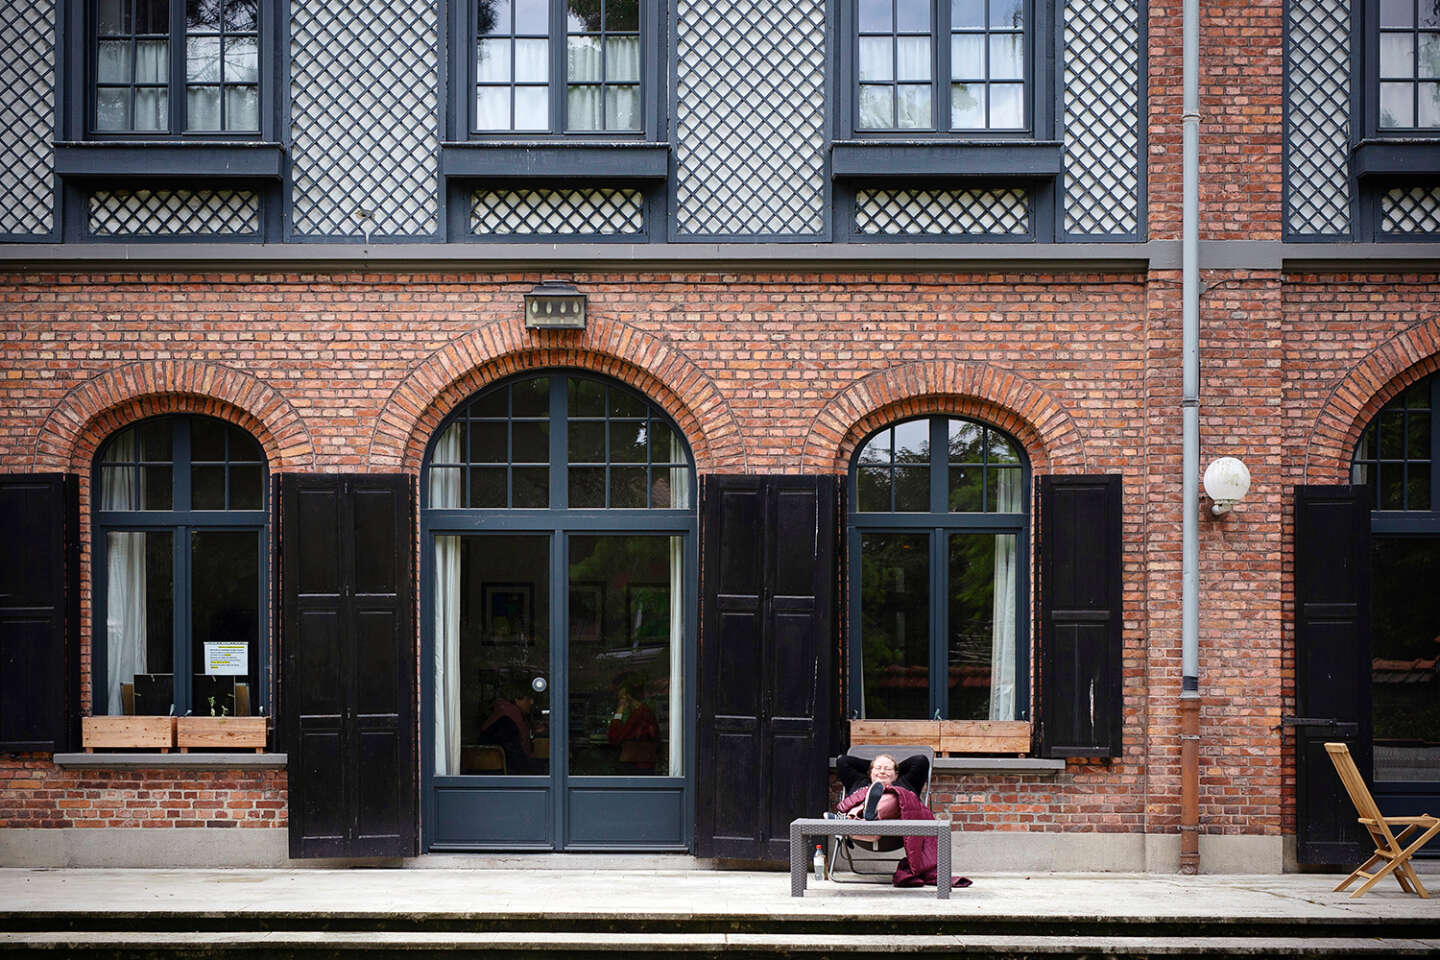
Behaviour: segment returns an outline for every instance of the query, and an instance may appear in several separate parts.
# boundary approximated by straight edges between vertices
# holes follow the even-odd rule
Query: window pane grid
[[[186,5],[186,129],[195,131],[257,132],[259,128],[258,0],[189,0]]]
[[[430,506],[490,509],[551,508],[549,488],[553,469],[567,488],[569,509],[676,509],[690,506],[691,467],[679,433],[660,410],[634,392],[584,377],[566,377],[562,393],[565,410],[551,409],[549,375],[504,384],[475,398],[440,431],[428,465]],[[551,456],[551,430],[559,430],[557,416],[564,416],[568,445],[556,458]]]
[[[641,46],[638,4],[631,0],[603,0],[599,4],[568,1],[567,12],[566,129],[574,131],[597,131],[608,130],[633,132],[641,129],[640,100]]]
[[[475,129],[482,132],[511,130],[548,132],[550,128],[549,105],[550,51],[549,0],[477,0],[475,59]]]
[[[642,399],[624,390],[594,381],[572,380],[568,416],[569,447],[568,452],[570,507],[577,508],[638,509],[664,509],[688,505],[688,494],[684,459],[675,434],[659,412]],[[603,409],[596,404],[603,396]],[[644,416],[626,415],[641,412]]]
[[[169,35],[168,6],[165,0],[97,0],[93,9],[96,37],[95,60],[95,129],[102,131],[169,132]]]
[[[1376,416],[1362,433],[1352,461],[1351,479],[1354,484],[1372,484],[1374,509],[1392,511],[1430,511],[1433,503],[1433,457],[1435,421],[1431,395],[1440,379],[1432,376],[1390,401]]]
[[[1389,129],[1426,129],[1440,127],[1440,9],[1426,0],[1388,0],[1380,4],[1378,42],[1379,127]]]
[[[951,45],[951,129],[957,131],[999,129],[1023,129],[1026,123],[1024,89],[1029,72],[1025,36],[1025,8],[1021,0],[955,0],[952,4]]]
[[[933,108],[933,61],[931,17],[928,0],[859,0],[857,76],[859,85],[858,126],[863,129],[898,129],[915,130],[934,129]]]

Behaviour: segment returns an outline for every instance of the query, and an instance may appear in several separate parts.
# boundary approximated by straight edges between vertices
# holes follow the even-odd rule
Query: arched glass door
[[[689,452],[676,427],[652,403],[622,385],[583,374],[556,371],[512,379],[476,395],[442,424],[430,446],[422,484],[423,596],[426,758],[425,838],[428,849],[688,849],[690,838],[688,754],[694,624],[695,480]]]

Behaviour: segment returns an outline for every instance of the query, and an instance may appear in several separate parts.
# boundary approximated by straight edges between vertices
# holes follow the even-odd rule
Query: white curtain
[[[677,509],[688,508],[690,504],[690,495],[688,483],[690,475],[689,468],[686,464],[686,454],[678,432],[672,431],[671,435],[669,456],[670,462],[683,465],[670,469],[671,507]]]
[[[147,672],[146,534],[142,532],[109,532],[106,537],[107,577],[107,709],[110,714],[123,713],[121,683],[132,682],[135,674]],[[132,486],[132,479],[144,472],[131,467],[101,470],[100,510],[139,510],[144,493]],[[120,434],[111,444],[105,461],[132,462],[138,459],[138,433],[132,429]]]
[[[1016,589],[1017,537],[1013,534],[995,535],[994,577],[993,584],[992,668],[989,718],[993,720],[1013,720],[1015,715],[1016,695],[1016,630],[1017,602]],[[992,475],[998,485],[997,494],[999,512],[1019,513],[1020,470],[996,470]]]
[[[684,623],[683,537],[670,537],[669,585],[670,603],[670,671],[669,694],[669,749],[668,776],[682,776],[684,716],[684,653],[686,649]]]
[[[458,774],[460,767],[460,670],[459,653],[460,585],[460,539],[456,536],[435,536],[435,672],[436,694],[435,713],[436,773],[440,775]],[[459,424],[452,424],[439,436],[432,460],[430,475],[430,506],[438,508],[456,508],[460,506],[460,469],[435,469],[435,463],[458,463],[460,456]]]

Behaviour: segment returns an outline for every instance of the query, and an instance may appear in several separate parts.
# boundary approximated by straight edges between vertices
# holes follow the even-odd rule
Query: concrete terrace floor
[[[375,868],[272,870],[242,869],[0,869],[0,913],[69,911],[139,913],[154,911],[234,915],[301,912],[314,915],[372,913],[420,916],[543,915],[557,917],[703,917],[850,918],[868,916],[978,918],[1298,918],[1440,918],[1440,874],[1423,872],[1433,898],[1425,900],[1404,893],[1389,879],[1358,901],[1330,890],[1341,878],[1328,874],[1188,877],[1150,874],[974,874],[972,888],[955,890],[949,902],[936,900],[934,888],[900,890],[875,882],[813,882],[802,900],[790,897],[788,873],[697,869],[689,858],[595,858],[554,856],[535,861],[503,857],[468,860],[463,868],[445,864],[457,858],[420,858],[407,869]]]

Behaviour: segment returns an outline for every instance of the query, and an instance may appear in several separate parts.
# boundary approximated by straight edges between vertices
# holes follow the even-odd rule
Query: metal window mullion
[[[190,431],[191,419],[184,417],[175,417],[172,422],[172,508],[174,512],[189,512],[192,508],[191,469],[191,442]]]
[[[1440,472],[1435,469],[1437,459],[1436,452],[1440,447],[1440,375],[1432,375],[1430,379],[1429,402],[1430,432],[1430,462],[1431,466],[1430,489],[1430,510],[1440,509]]]
[[[548,98],[550,105],[548,124],[550,133],[563,133],[569,130],[567,90],[569,81],[567,56],[569,31],[565,14],[565,0],[550,0],[549,29],[549,83]]]
[[[169,35],[167,39],[167,46],[169,73],[168,98],[168,131],[177,136],[187,130],[186,115],[186,90],[185,86],[187,63],[185,3],[170,3],[169,8]]]
[[[569,376],[558,375],[550,377],[549,418],[549,504],[552,509],[568,510],[568,392],[570,381]]]
[[[186,523],[174,528],[172,547],[172,613],[174,620],[172,631],[174,648],[172,652],[173,675],[172,688],[172,707],[175,715],[184,716],[194,708],[191,702],[191,677],[192,669],[190,661],[191,617],[192,611],[190,557],[192,551],[190,540],[194,528]]]
[[[952,51],[953,37],[952,28],[951,5],[942,1],[935,4],[932,14],[932,26],[935,39],[935,74],[933,79],[935,108],[935,129],[940,132],[951,132],[953,127],[951,113],[953,74]]]
[[[948,510],[948,418],[941,416],[928,417],[930,453],[930,513],[945,514]]]
[[[935,527],[930,530],[930,588],[929,605],[930,641],[930,712],[927,718],[943,719],[947,712],[948,670],[948,531],[942,527]]]

